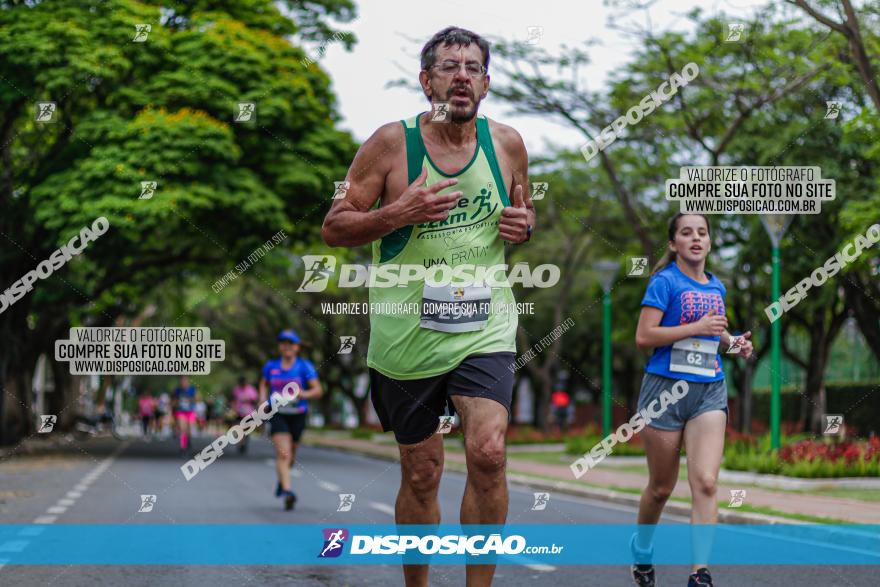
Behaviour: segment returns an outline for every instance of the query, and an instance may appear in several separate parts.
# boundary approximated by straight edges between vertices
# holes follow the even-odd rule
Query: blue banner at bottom
[[[629,565],[635,561],[631,545],[634,535],[640,532],[639,545],[654,545],[649,559],[655,564],[796,565],[880,565],[880,525],[720,525],[702,526],[680,525],[641,526],[633,525],[552,525],[524,524],[501,526],[469,525],[435,525],[0,525],[0,559],[4,564],[41,565],[150,565],[304,565],[327,564],[488,564]]]

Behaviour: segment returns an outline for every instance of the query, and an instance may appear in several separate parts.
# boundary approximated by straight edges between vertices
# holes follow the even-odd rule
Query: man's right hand
[[[395,228],[427,222],[444,220],[448,218],[449,210],[455,207],[463,192],[457,191],[442,195],[437,195],[439,191],[458,183],[458,179],[447,179],[426,187],[427,169],[423,167],[422,171],[418,177],[389,208],[393,208],[393,215]]]

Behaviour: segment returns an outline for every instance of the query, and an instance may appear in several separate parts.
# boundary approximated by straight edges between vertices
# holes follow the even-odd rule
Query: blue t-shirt
[[[282,362],[280,358],[268,361],[262,371],[262,376],[269,384],[269,395],[276,393],[281,393],[285,385],[293,381],[305,392],[310,381],[318,378],[316,370],[311,362],[298,356],[288,370],[282,369]],[[308,403],[306,399],[301,399],[297,402],[280,408],[278,413],[291,414],[307,413]]]
[[[181,412],[191,412],[195,411],[195,400],[196,390],[195,386],[191,385],[184,389],[178,386],[174,391],[174,396],[177,401],[176,411]]]
[[[719,316],[725,315],[725,287],[712,273],[705,272],[710,282],[702,284],[683,274],[674,262],[652,276],[641,304],[657,308],[664,312],[659,326],[671,327],[698,321],[712,309]],[[715,352],[714,365],[705,363],[702,358],[707,357],[706,362],[711,363],[711,355],[702,355],[694,350],[706,345],[699,340],[720,342],[720,336],[697,336],[690,339],[690,348],[684,349],[688,342],[678,341],[675,355],[671,345],[656,348],[645,368],[645,372],[669,378],[694,382],[709,382],[723,379],[721,352]],[[714,370],[714,375],[710,376],[687,371],[707,370]]]

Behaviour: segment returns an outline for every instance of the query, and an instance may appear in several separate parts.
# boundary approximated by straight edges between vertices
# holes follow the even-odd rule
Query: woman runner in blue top
[[[276,452],[276,467],[278,482],[275,493],[277,497],[283,497],[285,510],[289,510],[293,508],[297,499],[290,486],[290,471],[295,462],[296,449],[306,425],[308,414],[308,400],[319,398],[323,393],[317,377],[317,373],[311,362],[298,356],[300,339],[294,331],[289,329],[281,332],[278,337],[279,358],[268,361],[263,368],[259,389],[260,404],[264,403],[271,394],[281,394],[288,383],[295,382],[301,390],[299,400],[283,406],[269,420],[270,434]]]
[[[635,560],[631,573],[637,585],[651,587],[655,586],[655,573],[651,563],[653,531],[678,478],[682,440],[686,446],[688,480],[692,495],[692,524],[714,524],[717,520],[716,482],[722,457],[727,419],[727,392],[720,353],[729,349],[732,343],[739,347],[738,355],[747,358],[752,354],[751,332],[735,338],[728,333],[724,299],[726,288],[714,275],[705,270],[706,260],[711,247],[710,228],[707,216],[692,214],[675,214],[668,227],[668,250],[655,268],[644,296],[635,341],[640,348],[654,350],[646,367],[637,408],[650,416],[650,423],[642,430],[649,470],[649,482],[641,498],[638,517],[639,531],[630,543]],[[688,586],[713,585],[705,563],[697,559]],[[680,398],[674,402],[668,402],[670,389]]]

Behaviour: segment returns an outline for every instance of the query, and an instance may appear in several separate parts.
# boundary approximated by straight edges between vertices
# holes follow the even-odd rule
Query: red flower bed
[[[867,462],[880,458],[880,437],[873,436],[866,441],[860,442],[847,441],[834,443],[829,443],[813,440],[805,440],[782,447],[779,452],[779,457],[783,462],[791,463],[802,461],[823,461],[834,462],[843,461],[849,464],[861,459]]]

